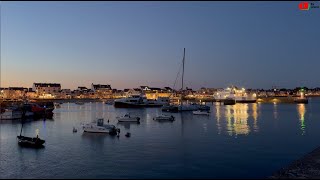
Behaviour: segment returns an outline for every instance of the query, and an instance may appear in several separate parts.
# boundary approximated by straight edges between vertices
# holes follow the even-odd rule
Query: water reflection
[[[306,134],[305,133],[305,115],[306,111],[305,104],[297,104],[297,109],[299,117],[299,118],[301,125],[301,127],[302,135]]]
[[[227,122],[227,130],[230,136],[231,135],[234,133],[236,135],[245,134],[245,135],[249,134],[250,130],[249,126],[247,121],[248,121],[249,114],[248,111],[248,104],[236,104],[231,106],[227,104],[225,114]]]
[[[141,123],[139,122],[119,122],[116,124],[124,127],[124,128],[129,130],[131,125],[134,124],[134,125],[138,125]]]
[[[254,132],[258,132],[259,129],[258,128],[257,122],[258,116],[258,105],[257,103],[253,103],[252,106],[252,116],[254,121],[253,124],[253,130]]]
[[[220,121],[221,116],[220,111],[221,107],[219,103],[216,103],[215,107],[216,109],[216,118],[217,122],[218,134],[222,133],[221,132],[221,128]]]
[[[277,119],[278,117],[277,104],[276,102],[272,103],[274,104],[273,107],[273,111],[274,119]]]

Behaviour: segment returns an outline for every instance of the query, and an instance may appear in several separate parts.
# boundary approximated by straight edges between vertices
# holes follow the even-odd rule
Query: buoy
[[[131,137],[129,136],[131,135],[128,131],[125,136],[127,137]]]

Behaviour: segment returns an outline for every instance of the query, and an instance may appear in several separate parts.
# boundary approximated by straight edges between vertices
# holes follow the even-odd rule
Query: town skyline
[[[293,88],[302,86],[311,87],[318,87],[320,82],[314,75],[320,65],[318,58],[317,48],[320,41],[320,25],[317,18],[320,14],[319,10],[302,11],[298,9],[299,2],[185,2],[137,2],[124,4],[113,2],[1,2],[1,87],[30,87],[34,82],[53,83],[60,83],[64,88],[75,89],[79,86],[89,86],[93,83],[98,84],[109,84],[116,89],[134,88],[144,85],[152,87],[173,87],[178,72],[181,65],[183,54],[183,48],[186,48],[186,56],[184,86],[194,89],[199,89],[203,87],[218,87],[223,88],[231,85],[242,86],[247,88],[268,89],[274,86],[288,88]],[[181,88],[181,72],[175,88]]]

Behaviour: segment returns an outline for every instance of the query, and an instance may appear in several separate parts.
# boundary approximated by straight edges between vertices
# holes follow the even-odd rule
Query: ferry
[[[235,103],[255,103],[257,100],[256,95],[255,93],[251,94],[247,93],[245,89],[246,88],[237,89],[239,88],[233,87],[228,87],[228,88],[221,90],[217,91],[214,95],[215,100],[218,102],[222,102],[229,101],[225,104],[233,104],[233,103],[229,103],[232,99],[236,102]]]

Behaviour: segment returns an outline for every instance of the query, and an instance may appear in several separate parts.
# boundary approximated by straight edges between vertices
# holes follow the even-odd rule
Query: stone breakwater
[[[300,159],[297,160],[293,162],[288,166],[279,170],[272,175],[272,176],[268,177],[268,179],[320,179],[320,147],[317,148]]]

